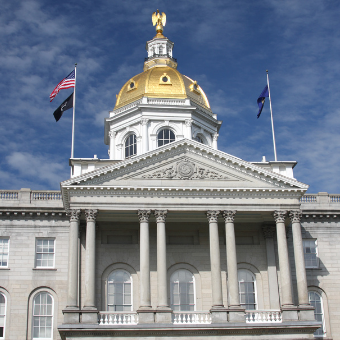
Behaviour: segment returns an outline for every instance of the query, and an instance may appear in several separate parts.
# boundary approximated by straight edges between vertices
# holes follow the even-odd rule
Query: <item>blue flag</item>
[[[257,100],[257,102],[259,109],[257,116],[257,118],[259,118],[261,114],[265,101],[265,97],[269,97],[268,85],[266,85],[264,89],[261,93]]]

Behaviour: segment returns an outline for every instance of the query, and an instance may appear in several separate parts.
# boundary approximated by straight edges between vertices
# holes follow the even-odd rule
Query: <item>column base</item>
[[[240,307],[229,307],[228,310],[228,321],[231,322],[246,322],[246,318],[245,309]]]
[[[169,307],[162,306],[157,308],[155,316],[155,322],[158,323],[172,323],[172,309]]]
[[[306,321],[315,320],[314,311],[314,307],[309,305],[299,305],[298,308],[298,314],[299,320],[304,320]]]
[[[213,306],[210,310],[211,317],[212,321],[212,323],[227,323],[228,321],[228,314],[227,309],[223,306]]]
[[[78,307],[71,307],[67,306],[62,312],[64,316],[64,324],[76,324],[80,323],[80,311]]]
[[[81,311],[81,323],[86,324],[98,324],[98,310],[94,307],[84,307]]]
[[[144,308],[141,308],[138,310],[137,311],[139,319],[139,324],[146,324],[155,323],[155,313],[157,312],[156,310],[148,309]]]
[[[298,311],[296,306],[292,305],[290,306],[283,306],[281,307],[282,313],[282,320],[285,321],[297,321],[298,319]]]

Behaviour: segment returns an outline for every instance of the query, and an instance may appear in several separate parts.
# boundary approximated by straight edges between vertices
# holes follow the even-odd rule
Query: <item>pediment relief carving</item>
[[[201,165],[196,164],[187,158],[185,158],[173,165],[171,165],[162,169],[154,171],[151,173],[143,175],[142,178],[151,179],[176,179],[189,180],[198,179],[221,180],[226,180],[230,179],[230,178],[210,169]]]

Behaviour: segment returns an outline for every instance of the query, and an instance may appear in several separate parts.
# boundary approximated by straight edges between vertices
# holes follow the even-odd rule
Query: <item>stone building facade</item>
[[[109,147],[109,159],[71,159],[72,177],[61,183],[61,191],[32,191],[28,189],[0,192],[0,339],[178,339],[307,339],[318,337],[340,340],[339,319],[339,240],[340,195],[306,194],[308,186],[296,180],[293,173],[294,161],[266,162],[248,162],[218,150],[217,140],[221,123],[213,112],[202,88],[193,80],[177,71],[177,61],[172,57],[173,43],[164,37],[158,24],[157,36],[147,43],[148,56],[144,64],[144,71],[127,81],[118,95],[115,107],[105,122],[105,142]]]

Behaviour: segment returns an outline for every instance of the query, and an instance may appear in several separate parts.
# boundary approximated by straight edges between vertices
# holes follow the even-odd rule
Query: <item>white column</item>
[[[192,139],[192,126],[193,120],[191,119],[185,119],[185,123],[186,129],[184,136],[185,134],[185,138],[190,139]]]
[[[212,309],[217,308],[224,308],[222,294],[222,282],[221,278],[220,255],[219,239],[218,226],[218,217],[221,211],[207,211],[207,216],[209,223],[209,230],[210,252],[211,276],[212,303]]]
[[[166,230],[165,223],[167,212],[167,210],[155,210],[154,214],[156,218],[157,224],[157,265],[158,297],[158,309],[169,308],[168,302],[167,289],[167,278],[166,243]]]
[[[138,210],[138,215],[140,222],[140,309],[151,309],[150,281],[150,270],[149,247],[149,218],[151,211],[149,210]]]
[[[84,308],[92,309],[96,309],[95,302],[95,241],[96,237],[95,232],[95,225],[97,210],[91,209],[87,209],[89,210],[85,210],[86,222],[86,246],[85,269],[85,297]]]
[[[67,308],[74,308],[79,309],[78,298],[78,275],[79,277],[78,268],[78,243],[79,225],[80,221],[79,218],[80,214],[80,210],[73,209],[69,211],[70,218],[69,239],[69,245],[68,268],[68,289],[67,304]]]
[[[237,211],[224,211],[223,214],[225,220],[226,240],[227,269],[228,281],[229,303],[229,308],[240,308],[239,291],[238,286],[237,263],[236,244],[235,240],[234,221],[234,217]]]
[[[141,119],[142,129],[142,153],[145,153],[149,151],[148,141],[149,137],[148,132],[148,125],[149,119],[143,118]]]
[[[292,293],[291,280],[291,275],[289,263],[289,259],[287,242],[285,224],[285,220],[287,212],[285,211],[274,211],[274,218],[276,222],[277,241],[278,247],[279,264],[280,268],[281,288],[282,299],[281,304],[283,307],[288,305],[288,307],[293,305]]]
[[[115,159],[115,140],[116,132],[112,130],[109,131],[110,145],[110,151],[109,156],[110,154],[110,159]]]
[[[217,133],[213,134],[213,143],[212,145],[213,149],[217,150],[218,148],[217,142],[219,135],[220,134]]]
[[[307,281],[305,265],[301,229],[300,221],[302,214],[300,210],[295,211],[290,211],[289,217],[290,217],[292,225],[293,240],[294,252],[295,265],[296,271],[297,284],[298,296],[298,300],[299,306],[308,306],[310,305],[308,296]]]
[[[266,242],[267,261],[268,271],[269,294],[270,304],[270,308],[276,310],[280,309],[280,305],[278,285],[277,274],[276,260],[274,243],[275,229],[275,225],[264,225],[262,229]]]

